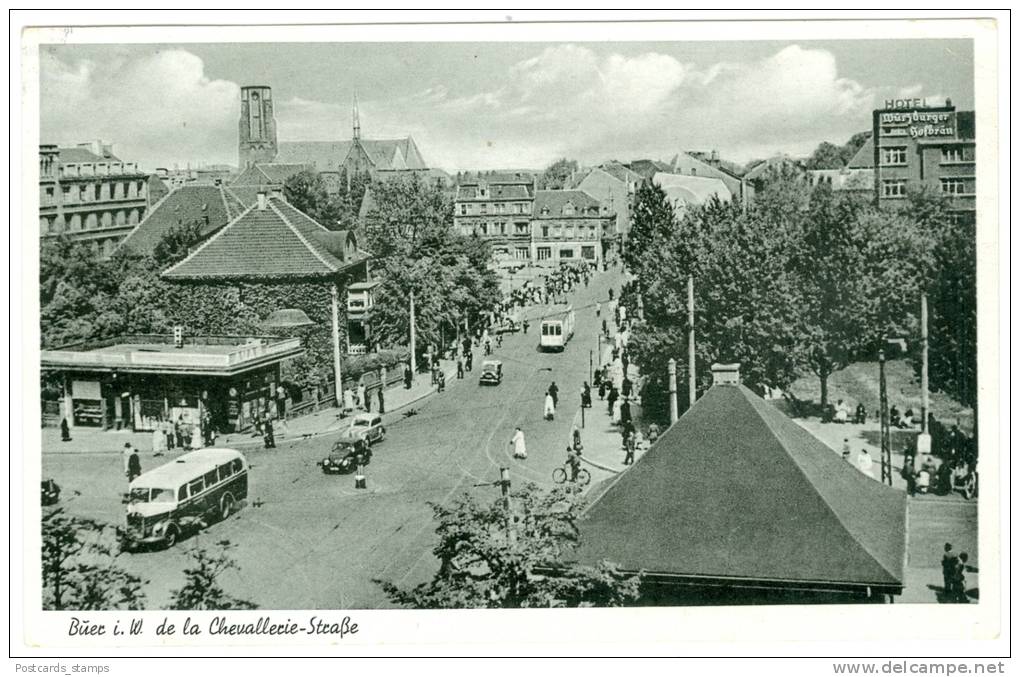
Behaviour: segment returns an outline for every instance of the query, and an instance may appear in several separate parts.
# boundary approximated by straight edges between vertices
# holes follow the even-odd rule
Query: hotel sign
[[[949,111],[941,111],[919,110],[915,109],[891,112],[882,112],[880,119],[880,123],[885,126],[905,127],[910,138],[941,137],[956,137],[956,113]]]

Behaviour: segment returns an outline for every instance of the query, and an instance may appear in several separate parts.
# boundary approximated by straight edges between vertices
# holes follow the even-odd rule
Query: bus
[[[234,449],[207,448],[186,453],[175,460],[136,477],[129,485],[125,525],[121,532],[123,545],[128,548],[143,544],[161,544],[168,549],[176,543],[185,529],[200,528],[217,519],[226,519],[248,495],[248,465],[243,455]]]
[[[573,335],[575,314],[571,305],[567,304],[554,310],[542,318],[540,330],[540,349],[544,351],[563,351],[567,343]]]

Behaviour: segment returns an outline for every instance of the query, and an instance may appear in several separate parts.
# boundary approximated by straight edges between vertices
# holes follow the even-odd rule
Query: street
[[[492,357],[503,361],[503,383],[493,387],[477,385],[484,350],[475,347],[474,368],[463,380],[449,379],[446,390],[410,407],[417,414],[387,413],[387,438],[374,448],[371,463],[366,467],[367,489],[355,489],[352,475],[324,475],[316,465],[328,453],[335,435],[281,443],[276,450],[244,450],[252,468],[248,504],[238,513],[177,544],[174,548],[123,555],[124,567],[150,581],[146,588],[149,607],[164,606],[182,581],[190,547],[214,547],[223,538],[237,547],[230,553],[241,569],[223,575],[226,592],[269,609],[383,608],[391,606],[374,579],[388,580],[405,587],[430,579],[438,564],[431,553],[435,536],[430,503],[444,503],[467,491],[486,502],[499,496],[498,467],[509,466],[511,481],[551,485],[551,471],[565,461],[565,449],[583,381],[589,380],[589,353],[596,351],[598,323],[592,306],[597,298],[605,304],[610,284],[618,289],[622,276],[616,270],[596,275],[587,289],[582,285],[569,296],[576,311],[575,335],[563,353],[541,353],[537,347],[542,306],[528,307],[529,333],[508,334]],[[119,496],[125,489],[120,454],[48,454],[43,451],[43,476],[55,479],[64,490],[62,504],[67,511],[119,525],[124,511]],[[543,396],[553,380],[561,389],[555,421],[543,421]],[[529,458],[513,459],[508,443],[517,425],[524,429]],[[172,460],[172,455],[157,460],[143,453],[143,471]],[[593,485],[610,474],[591,467]]]

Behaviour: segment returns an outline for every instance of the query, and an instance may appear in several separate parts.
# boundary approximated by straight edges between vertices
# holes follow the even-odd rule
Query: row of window
[[[881,165],[886,166],[906,165],[908,161],[908,147],[904,146],[889,146],[881,148],[881,156],[880,161]],[[957,146],[942,148],[941,163],[961,163],[966,161],[964,153],[962,148]]]
[[[905,197],[907,193],[907,179],[888,179],[881,182],[881,196],[884,198],[896,198]],[[944,178],[940,180],[940,189],[943,194],[952,195],[965,195],[969,194],[966,184],[966,179],[962,178]]]
[[[95,230],[103,228],[130,225],[137,225],[142,217],[144,210],[137,208],[129,210],[108,211],[96,213],[44,216],[40,216],[40,227],[42,235],[57,234],[64,232],[75,232]]]
[[[530,213],[530,203],[500,203],[482,203],[476,204],[462,203],[458,203],[457,208],[458,215],[481,214],[526,214]]]
[[[126,181],[122,182],[73,184],[61,185],[64,204],[97,202],[122,199],[141,198],[145,197],[145,181]],[[50,205],[55,204],[55,186],[46,186],[40,200],[43,205]]]
[[[536,247],[536,259],[540,261],[551,259],[553,251],[551,247]],[[581,246],[581,258],[588,260],[596,260],[596,250],[594,246]],[[573,248],[561,248],[558,251],[558,259],[574,259],[576,250]]]

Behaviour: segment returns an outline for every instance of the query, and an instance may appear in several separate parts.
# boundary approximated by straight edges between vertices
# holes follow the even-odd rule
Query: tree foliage
[[[665,192],[660,186],[648,181],[641,184],[636,192],[631,215],[632,220],[627,236],[626,246],[622,258],[628,270],[641,277],[646,264],[651,264],[654,259],[653,248],[670,239],[678,226],[675,211]]]
[[[188,553],[192,564],[184,570],[186,581],[182,587],[172,592],[172,599],[167,609],[173,610],[249,610],[259,608],[254,603],[231,596],[224,591],[221,584],[223,576],[230,571],[240,569],[235,561],[230,557],[229,552],[233,547],[227,539],[216,542],[217,551],[212,553],[203,548],[195,548]]]
[[[579,169],[578,161],[574,160],[569,160],[565,158],[561,158],[550,165],[543,173],[539,179],[539,188],[543,189],[556,190],[567,188],[571,175]]]
[[[120,567],[115,553],[117,549],[116,538],[111,527],[94,520],[66,515],[61,508],[44,514],[42,521],[42,570],[43,608],[50,610],[135,610],[144,608],[145,598],[141,590],[145,581]]]
[[[393,601],[408,608],[525,608],[599,606],[623,606],[638,598],[640,576],[622,574],[614,565],[605,562],[595,566],[584,566],[569,562],[569,556],[579,543],[577,523],[583,504],[581,493],[560,488],[546,493],[530,484],[509,494],[509,511],[505,498],[483,505],[467,494],[447,506],[433,505],[438,542],[433,551],[441,563],[432,580],[410,589],[403,589],[389,582],[377,581]]]
[[[829,142],[822,142],[807,160],[804,167],[809,170],[821,170],[840,169],[844,168],[857,152],[871,136],[871,131],[855,133],[846,143],[840,146]]]

